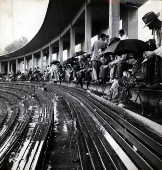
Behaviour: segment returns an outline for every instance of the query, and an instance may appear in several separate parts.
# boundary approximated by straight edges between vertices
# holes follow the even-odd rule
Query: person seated
[[[67,82],[70,83],[73,79],[73,70],[71,65],[69,63],[66,68],[65,75]]]
[[[119,102],[119,103],[123,103],[122,104],[129,102],[128,101],[131,97],[130,89],[133,85],[131,79],[131,75],[129,71],[124,71],[123,74],[122,78],[119,82],[120,89]]]
[[[117,77],[114,77],[113,82],[108,92],[107,97],[108,95],[108,100],[109,100],[114,103],[118,104],[119,98],[119,92],[120,88],[119,90],[120,85],[119,87],[119,82]]]
[[[114,60],[113,61],[109,63],[110,71],[110,75],[111,73],[110,77],[110,81],[113,81],[113,76],[112,75],[116,74],[119,79],[123,76],[122,75],[124,68],[126,64],[126,61],[125,63],[127,55],[125,54],[120,56],[116,55]]]
[[[100,60],[101,63],[99,75],[100,81],[101,84],[105,84],[106,82],[107,80],[108,82],[108,78],[109,68],[107,57],[106,59],[103,55]]]

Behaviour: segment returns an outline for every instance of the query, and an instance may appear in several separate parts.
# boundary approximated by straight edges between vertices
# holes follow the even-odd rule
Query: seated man
[[[114,61],[113,59],[113,61],[109,63],[109,65],[112,71],[112,69],[116,72],[112,74],[117,74],[115,75],[120,79],[122,77],[123,71],[125,65],[126,55],[120,55],[122,56],[116,56]],[[110,70],[111,75],[112,73]]]
[[[103,58],[102,56],[100,60],[101,64],[99,76],[101,81],[101,84],[105,84],[108,79],[109,67],[107,57],[106,59],[103,55]]]

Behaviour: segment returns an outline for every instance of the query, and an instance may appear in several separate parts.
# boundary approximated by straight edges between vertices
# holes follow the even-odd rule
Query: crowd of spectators
[[[144,77],[146,82],[150,82],[150,76],[153,75],[148,68],[152,63],[156,64],[156,61],[151,61],[145,64],[145,60],[148,60],[148,56],[156,55],[152,52],[143,52],[146,51],[154,51],[156,48],[156,42],[153,40],[148,40],[147,45],[148,49],[142,51],[132,52],[127,52],[120,54],[113,53],[111,50],[114,45],[119,43],[123,40],[127,40],[129,37],[124,33],[126,32],[123,29],[119,30],[119,36],[109,39],[108,35],[102,33],[98,36],[98,40],[95,41],[89,54],[85,53],[80,54],[68,59],[61,66],[60,62],[56,62],[47,67],[43,72],[39,67],[35,67],[34,70],[30,69],[25,71],[24,73],[18,72],[16,74],[10,73],[5,77],[1,78],[10,81],[21,80],[26,81],[49,81],[58,82],[61,84],[62,81],[65,81],[69,83],[72,81],[81,86],[82,87],[85,82],[88,90],[90,84],[103,85],[109,84],[110,87],[107,96],[107,98],[113,102],[117,103],[126,102],[131,97],[130,88],[138,84],[138,73],[144,73],[144,70],[148,70]],[[153,68],[152,72],[158,68]]]
[[[61,84],[62,81],[65,81],[69,83],[72,81],[81,86],[82,89],[83,83],[87,83],[86,84],[88,90],[90,83],[101,85],[108,83],[111,85],[110,90],[108,96],[109,99],[115,102],[119,102],[119,100],[127,99],[127,97],[130,97],[129,88],[129,81],[131,74],[128,70],[132,68],[128,66],[127,55],[123,55],[119,56],[110,54],[105,52],[106,48],[107,50],[111,44],[115,42],[120,41],[120,38],[113,38],[109,41],[109,36],[102,33],[99,37],[94,43],[90,54],[84,53],[75,56],[65,61],[61,66],[60,62],[56,62],[47,67],[43,72],[39,67],[35,67],[33,71],[32,69],[27,70],[27,68],[22,74],[19,70],[16,74],[10,73],[4,78],[8,81],[17,81],[15,80],[24,81],[49,81],[58,82]],[[124,32],[124,30],[119,30],[119,36],[122,40],[127,37]]]

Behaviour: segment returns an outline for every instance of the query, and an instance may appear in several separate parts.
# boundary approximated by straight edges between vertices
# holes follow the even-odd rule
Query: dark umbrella
[[[110,42],[107,48],[103,53],[106,54],[115,54],[115,50],[120,42],[120,39],[118,37],[114,37],[110,39]]]
[[[84,58],[91,58],[92,53],[91,55],[91,53],[86,53],[82,56],[84,56]]]
[[[82,55],[86,53],[87,52],[81,51],[78,52],[77,51],[73,57],[77,57]]]
[[[149,49],[149,47],[147,43],[143,41],[136,39],[128,39],[120,41],[115,50],[115,53],[121,55],[127,53],[143,53],[144,51],[148,51]]]
[[[70,58],[69,58],[65,61],[63,63],[64,65],[69,64],[73,65],[74,63],[78,61],[78,58],[72,57]]]
[[[107,52],[108,50],[108,54],[109,53],[120,55],[128,53],[141,54],[145,51],[148,51],[149,49],[149,47],[147,43],[143,41],[136,39],[128,39],[119,41],[116,42],[109,45],[111,46],[109,46]],[[137,57],[138,57],[138,55],[134,55]]]
[[[53,64],[58,64],[61,63],[57,60],[54,60],[50,63]]]

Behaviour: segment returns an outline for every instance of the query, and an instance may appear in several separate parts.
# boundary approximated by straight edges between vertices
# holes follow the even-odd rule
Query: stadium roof
[[[16,51],[9,54],[4,55],[0,56],[0,59],[11,58],[21,56],[34,51],[42,47],[48,43],[60,34],[66,27],[71,21],[77,13],[85,1],[86,0],[50,0],[49,3],[46,15],[43,23],[42,26],[34,38],[26,45],[22,48]],[[121,1],[122,3],[125,3],[129,5],[134,5],[139,6],[145,2],[147,0],[123,0],[123,2]],[[91,0],[92,2],[92,4],[104,3],[108,3],[109,0]]]

